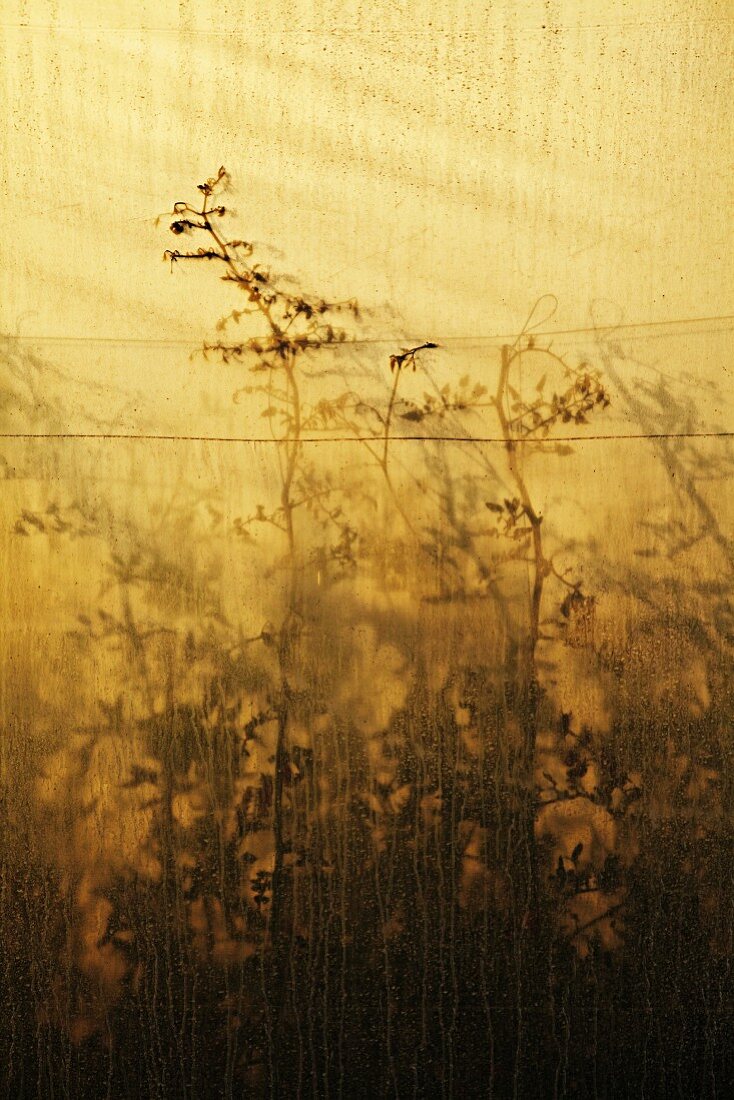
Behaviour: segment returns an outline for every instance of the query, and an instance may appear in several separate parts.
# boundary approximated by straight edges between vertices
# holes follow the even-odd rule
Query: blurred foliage
[[[685,569],[669,600],[648,573],[606,573],[602,544],[568,568],[569,548],[534,500],[530,447],[565,459],[573,450],[558,429],[583,427],[611,403],[610,350],[602,346],[605,374],[583,361],[574,366],[532,335],[535,307],[514,344],[503,348],[495,389],[468,376],[438,387],[431,374],[432,340],[404,348],[385,362],[382,405],[319,366],[363,315],[356,302],[336,303],[296,290],[257,260],[253,245],[222,233],[228,175],[223,169],[200,187],[200,204],[175,203],[170,229],[207,244],[165,253],[171,263],[211,261],[242,302],[218,327],[253,325],[241,341],[206,343],[206,354],[239,365],[272,435],[278,487],[246,514],[225,517],[213,495],[182,492],[146,526],[120,522],[111,506],[57,497],[12,517],[13,538],[95,542],[105,549],[105,576],[65,636],[66,695],[92,682],[98,702],[79,722],[40,705],[26,676],[5,691],[2,774],[0,1083],[6,1096],[206,1097],[211,1096],[721,1096],[732,1079],[732,691],[727,537],[702,494],[699,478],[715,475],[692,445],[663,456],[702,515],[696,541],[709,540],[723,557],[720,586],[710,591]],[[268,588],[273,616],[251,626],[233,615],[221,547],[231,539],[253,585]],[[444,433],[487,409],[498,432],[491,463],[468,431],[458,447],[478,461],[478,475],[447,460]],[[674,415],[671,395],[625,384],[622,395],[648,425]],[[675,560],[685,551],[676,524],[640,514],[658,553]],[[367,457],[367,471],[333,466],[333,438],[348,436]],[[404,428],[425,432],[425,445],[407,473],[392,446]],[[414,372],[427,386],[420,399],[405,389]],[[319,432],[327,444],[306,451]]]

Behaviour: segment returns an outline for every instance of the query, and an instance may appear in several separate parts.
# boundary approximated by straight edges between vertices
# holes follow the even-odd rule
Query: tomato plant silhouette
[[[222,453],[227,486],[206,485],[200,461],[157,487],[159,503],[132,515],[111,496],[57,491],[43,503],[26,499],[9,520],[9,538],[60,559],[81,546],[100,555],[100,580],[87,577],[87,607],[63,636],[64,687],[48,702],[53,654],[12,652],[18,686],[5,685],[2,772],[2,928],[0,1082],[11,1096],[210,1097],[502,1097],[721,1096],[734,1078],[731,1038],[732,774],[727,732],[732,722],[729,542],[698,481],[704,458],[693,446],[662,458],[702,520],[693,541],[721,555],[720,584],[665,582],[642,568],[612,565],[601,538],[580,537],[572,509],[547,487],[572,483],[583,508],[591,492],[577,451],[621,400],[653,430],[659,417],[678,415],[670,393],[621,377],[608,343],[598,342],[604,370],[539,336],[556,309],[551,294],[537,301],[516,339],[462,362],[437,339],[376,339],[368,309],[306,292],[263,260],[253,243],[227,234],[229,177],[223,167],[168,219],[177,244],[164,255],[172,270],[215,268],[228,304],[197,370],[222,372],[243,427]],[[675,565],[690,548],[679,525],[633,511],[635,533],[653,531],[656,550]],[[32,391],[43,365],[12,351],[9,374]],[[255,452],[266,474],[255,482]]]

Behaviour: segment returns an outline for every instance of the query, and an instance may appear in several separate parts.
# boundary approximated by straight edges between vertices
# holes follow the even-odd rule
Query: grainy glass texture
[[[0,403],[0,1095],[15,1098],[526,1098],[727,1097],[734,1086],[734,573],[731,198],[732,5],[701,0],[495,3],[205,3],[8,0],[1,14],[4,98]]]

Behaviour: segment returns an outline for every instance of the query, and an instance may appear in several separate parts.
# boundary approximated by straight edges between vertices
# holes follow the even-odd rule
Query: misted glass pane
[[[93,2],[31,19],[20,2],[7,30],[12,115],[5,239],[11,251],[0,363],[0,1095],[17,1098],[725,1097],[734,1079],[732,939],[734,904],[732,505],[731,269],[719,192],[725,164],[703,139],[720,129],[725,20],[682,0],[645,17],[622,6],[525,4],[522,13],[351,5],[331,18],[307,4],[223,13],[182,3],[120,17]]]

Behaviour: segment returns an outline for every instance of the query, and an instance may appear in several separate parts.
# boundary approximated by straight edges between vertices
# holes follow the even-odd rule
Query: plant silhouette
[[[62,606],[59,651],[6,634],[14,675],[0,679],[6,728],[0,747],[0,827],[16,840],[0,849],[0,996],[10,1008],[0,1032],[0,1080],[7,1095],[99,1095],[122,1096],[613,1096],[720,1094],[730,1076],[732,772],[728,738],[732,717],[728,532],[710,492],[730,469],[725,448],[711,456],[698,441],[645,443],[672,491],[658,505],[630,510],[629,558],[613,557],[603,521],[585,535],[573,512],[596,508],[583,451],[587,426],[624,409],[645,431],[680,432],[695,421],[690,397],[599,335],[602,368],[537,336],[556,310],[552,295],[538,300],[514,341],[475,355],[439,338],[363,339],[368,311],[305,291],[261,259],[257,247],[226,232],[230,180],[223,167],[171,211],[169,265],[212,268],[229,303],[198,369],[226,377],[235,413],[267,426],[268,444],[228,441],[215,477],[206,442],[153,471],[133,462],[116,491],[87,460],[65,458],[59,441],[31,493],[32,448],[15,465],[7,540],[18,561],[58,563],[59,573],[78,555],[84,573]],[[64,424],[63,400],[43,403],[44,363],[8,349],[12,412],[37,431]]]

